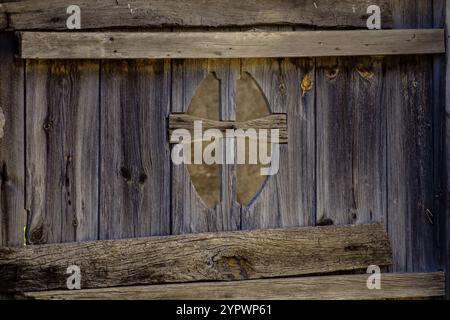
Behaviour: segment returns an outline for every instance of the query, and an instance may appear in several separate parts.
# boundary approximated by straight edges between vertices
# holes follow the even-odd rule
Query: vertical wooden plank
[[[24,244],[24,228],[26,224],[25,198],[24,197],[25,164],[24,153],[25,144],[24,77],[24,65],[23,61],[14,59],[14,35],[11,33],[0,33],[0,116],[4,121],[4,126],[0,131],[0,246],[20,246]]]
[[[315,190],[316,186],[315,125],[315,76],[314,59],[247,59],[242,61],[242,72],[248,72],[257,82],[266,98],[272,113],[287,113],[289,141],[288,145],[280,145],[280,169],[277,175],[268,178],[259,195],[249,205],[241,207],[242,223],[242,229],[253,229],[274,228],[315,225],[316,205],[316,197]],[[285,26],[276,27],[260,26],[248,31],[291,31],[295,30],[304,31],[305,28]]]
[[[287,113],[289,138],[289,144],[280,146],[280,169],[277,175],[268,177],[262,191],[250,205],[242,207],[242,229],[289,227],[314,225],[315,209],[315,145],[314,68],[312,59],[249,59],[243,61],[242,71],[247,72],[255,79],[266,98],[272,113]],[[308,82],[306,91],[302,91],[302,81]]]
[[[434,216],[435,234],[438,252],[437,251],[439,268],[445,270],[446,248],[445,244],[446,224],[446,217],[445,212],[446,208],[445,185],[445,175],[441,174],[445,171],[445,106],[446,84],[445,80],[446,64],[446,55],[438,55],[433,57],[433,91],[432,95],[433,99],[433,165],[434,191],[433,189],[434,198],[432,211]],[[433,28],[445,28],[446,8],[446,0],[433,0]]]
[[[101,88],[101,180],[100,219],[99,234],[101,239],[117,239],[170,234],[170,157],[167,133],[167,122],[170,100],[170,65],[168,61],[140,60],[125,60],[121,61],[102,61]]]
[[[317,99],[316,104],[317,118],[317,221],[319,225],[381,222],[385,221],[386,209],[386,183],[385,110],[381,100],[383,75],[381,61],[376,58],[367,58],[349,59],[340,58],[336,59],[317,59]]]
[[[221,202],[213,208],[206,208],[196,191],[190,178],[186,165],[172,165],[172,232],[175,234],[238,230],[240,226],[240,215],[239,208],[236,204],[236,193],[234,173],[234,166],[222,165]],[[172,112],[185,113],[188,109],[191,101],[201,83],[210,73],[214,73],[220,82],[220,118],[223,120],[235,118],[235,84],[240,72],[240,60],[173,60],[172,105]]]
[[[237,81],[240,76],[241,62],[238,58],[232,60],[228,60],[224,63],[220,60],[211,60],[209,65],[214,65],[215,73],[220,82],[219,112],[221,121],[236,121],[236,87]],[[241,218],[240,207],[237,201],[237,179],[236,174],[237,166],[234,164],[227,164],[225,160],[221,168],[221,181],[220,179],[221,201],[219,208],[219,215],[225,223],[220,231],[241,229]],[[222,144],[224,159],[232,146],[236,147],[232,139],[223,139]]]
[[[387,110],[388,180],[388,228],[393,248],[394,259],[393,270],[397,272],[411,271],[416,272],[437,270],[438,264],[438,251],[435,222],[439,212],[433,212],[434,190],[433,147],[433,103],[432,96],[433,66],[431,57],[399,57],[387,59],[384,97]],[[419,0],[415,1],[398,0],[393,3],[394,24],[395,28],[426,28],[432,26],[432,1]]]
[[[56,243],[97,239],[98,219],[98,204],[99,118],[99,67],[97,62],[85,61],[27,61],[26,82],[26,142],[27,207],[29,211],[28,239],[31,244]]]

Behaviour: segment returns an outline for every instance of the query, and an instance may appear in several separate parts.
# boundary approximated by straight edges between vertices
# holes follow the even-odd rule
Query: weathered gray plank
[[[24,125],[25,121],[24,94],[24,62],[14,59],[14,36],[10,33],[0,33],[0,116],[4,125],[1,130],[0,141],[0,246],[19,246],[24,244],[24,230],[26,223],[26,217],[24,191],[24,183],[25,175],[24,166],[25,130]]]
[[[384,105],[387,111],[388,195],[388,230],[391,238],[394,254],[394,260],[393,271],[398,272],[413,272],[434,271],[438,269],[438,243],[435,226],[439,212],[433,212],[434,197],[433,140],[433,100],[432,96],[433,66],[431,57],[406,57],[387,59],[385,75]],[[396,27],[409,28],[420,27],[427,28],[432,26],[432,1],[417,0],[413,1],[399,0],[394,3],[394,15],[398,23]]]
[[[267,100],[271,113],[287,113],[289,144],[280,146],[280,169],[277,175],[269,177],[260,193],[254,201],[247,206],[242,206],[242,229],[249,229],[303,226],[314,225],[315,207],[315,158],[314,154],[315,146],[314,68],[312,60],[284,59],[269,59],[265,60],[252,59],[243,61],[242,71],[248,73],[256,80]],[[303,80],[309,81],[306,91],[302,92],[302,84]]]
[[[36,292],[27,292],[14,295],[19,299],[48,300],[112,300],[203,300],[322,300],[370,300],[403,299],[439,298],[444,296],[444,275],[441,271],[436,273],[400,274],[382,274],[382,286],[380,290],[368,290],[367,285],[368,275],[346,275],[276,279],[253,280],[234,282],[223,282],[175,284],[83,290]]]
[[[212,208],[207,208],[199,196],[191,180],[187,167],[183,165],[172,165],[172,230],[174,234],[197,232],[223,231],[238,230],[240,226],[240,213],[235,200],[235,180],[231,177],[234,172],[227,173],[223,171],[233,166],[224,165],[220,175],[221,192],[220,197],[220,202]],[[199,86],[208,75],[212,73],[220,80],[219,99],[219,106],[217,110],[219,114],[215,115],[216,119],[229,120],[234,120],[234,86],[240,71],[240,60],[173,60],[172,102],[172,112],[179,113],[186,113]]]
[[[445,242],[447,222],[446,221],[446,201],[445,192],[446,188],[445,165],[445,123],[446,119],[445,108],[446,84],[445,78],[446,68],[446,55],[433,56],[433,153],[433,177],[434,183],[433,195],[434,195],[432,211],[435,219],[436,240],[438,244],[436,247],[439,258],[439,270],[445,270],[446,258],[446,249]],[[446,8],[446,0],[433,0],[433,28],[445,28]]]
[[[201,0],[182,1],[170,0],[155,0],[151,1],[137,0],[130,1],[116,0],[103,0],[97,1],[79,0],[75,3],[81,8],[82,16],[81,29],[94,29],[116,27],[152,27],[175,26],[211,27],[294,24],[328,27],[366,27],[367,14],[366,10],[369,5],[378,4],[382,9],[383,27],[388,28],[392,23],[391,18],[390,1],[384,0],[340,0],[316,1],[308,0],[304,1],[286,0],[250,0],[246,1],[232,0],[228,1],[218,0],[209,0],[207,3]],[[9,28],[16,30],[62,30],[66,29],[66,21],[69,15],[65,12],[70,3],[63,0],[53,0],[42,2],[38,2],[31,0],[21,0],[3,4],[3,10],[9,14]],[[4,17],[3,27],[7,24]]]
[[[28,240],[32,244],[56,243],[97,239],[98,218],[99,150],[99,62],[81,61],[64,62],[36,61],[28,61],[26,76],[26,135],[27,139],[26,150],[27,206],[29,211]]]
[[[102,62],[101,91],[101,179],[100,220],[100,239],[115,239],[170,234],[170,158],[168,138],[167,118],[169,113],[170,93],[170,63],[166,61],[146,61],[130,61]]]
[[[379,222],[386,221],[386,111],[381,100],[383,75],[381,62],[379,58],[347,59],[322,59],[317,62],[317,195],[317,224],[345,224]]]
[[[247,232],[228,232],[126,240],[104,241],[37,246],[29,246],[23,249],[0,248],[0,291],[35,291],[59,289],[66,289],[67,276],[66,271],[69,265],[78,265],[81,271],[81,289],[146,284],[225,280],[238,280],[301,275],[360,269],[364,269],[373,264],[383,266],[391,263],[391,251],[389,241],[383,226],[376,224],[372,225],[334,227],[318,227],[255,231]]]
[[[313,31],[255,32],[177,32],[156,33],[150,32],[130,33],[109,33],[97,32],[93,33],[79,32],[24,32],[20,33],[21,58],[74,59],[107,59],[200,58],[251,58],[284,57],[339,56],[419,54],[432,54],[445,52],[444,33],[443,29],[417,29],[413,30]]]
[[[277,129],[279,130],[279,143],[288,143],[287,130],[287,118],[286,114],[274,114],[264,117],[252,120],[242,121],[220,121],[207,119],[186,114],[171,114],[169,117],[169,130],[170,136],[176,129],[185,129],[191,132],[193,138],[194,136],[194,123],[197,121],[202,121],[202,130],[215,129],[220,130],[224,137],[227,129],[232,129],[236,130],[241,129],[245,131],[251,129],[259,130],[264,129],[268,130]],[[236,136],[244,138],[244,135],[240,135],[236,132]],[[270,142],[270,136],[268,136],[269,140]]]
[[[228,163],[220,167],[220,204],[217,209],[219,214],[217,218],[221,219],[225,222],[220,230],[240,230],[241,218],[239,207],[237,200],[237,180],[236,173],[237,167],[234,163],[230,164]],[[237,80],[240,75],[241,67],[241,60],[227,60],[225,64],[220,61],[215,60],[215,69],[214,73],[220,82],[219,113],[219,119],[222,121],[237,121],[236,98],[236,90]],[[232,143],[232,139],[224,139],[222,143],[223,155],[227,154]]]

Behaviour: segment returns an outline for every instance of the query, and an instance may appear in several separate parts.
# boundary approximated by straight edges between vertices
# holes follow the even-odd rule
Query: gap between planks
[[[334,31],[240,32],[185,32],[181,33],[163,32],[19,32],[20,48],[20,57],[27,59],[161,59],[210,58],[252,58],[350,56],[419,54],[440,54],[445,52],[444,29],[414,29],[412,30],[382,30]]]

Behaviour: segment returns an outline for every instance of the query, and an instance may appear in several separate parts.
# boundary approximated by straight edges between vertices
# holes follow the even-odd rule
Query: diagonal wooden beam
[[[318,227],[186,235],[140,239],[105,241],[35,246],[18,249],[12,248],[0,248],[0,291],[35,291],[67,289],[67,267],[75,265],[81,269],[81,285],[82,289],[122,286],[203,281],[240,280],[319,274],[358,269],[365,269],[370,265],[382,266],[391,264],[391,250],[388,237],[383,226],[379,224],[365,225]]]
[[[444,275],[441,271],[435,273],[381,274],[381,290],[368,290],[367,285],[368,275],[346,275],[311,277],[270,279],[220,283],[216,282],[160,285],[81,290],[72,290],[37,292],[28,292],[16,294],[16,299],[53,300],[168,300],[283,300],[365,300],[436,298],[444,297]]]
[[[193,32],[173,33],[169,32],[111,33],[97,32],[93,33],[79,32],[20,32],[21,58],[34,59],[158,59],[171,58],[175,59],[194,58],[242,58],[295,57],[350,56],[380,55],[423,54],[439,54],[445,52],[444,29],[418,29],[414,30],[334,31],[278,32]]]
[[[218,121],[200,118],[184,114],[171,114],[169,117],[169,135],[171,136],[174,131],[178,129],[185,129],[189,131],[193,138],[194,126],[195,121],[201,121],[203,131],[210,129],[219,129],[224,135],[227,129],[231,129],[236,130],[241,129],[245,131],[249,129],[254,129],[257,131],[263,129],[268,129],[268,138],[270,138],[270,129],[279,129],[279,143],[284,144],[288,143],[287,122],[287,114],[273,114],[262,118],[243,122],[225,121]],[[171,141],[171,143],[175,143],[177,141]]]
[[[123,27],[162,27],[166,26],[201,27],[220,27],[270,25],[288,25],[299,24],[311,26],[330,27],[356,27],[365,28],[368,16],[367,9],[369,5],[376,4],[381,7],[382,21],[384,29],[392,26],[392,5],[390,0],[379,0],[375,2],[368,0],[329,0],[325,1],[269,0],[207,0],[191,0],[187,1],[171,0],[95,0],[78,0],[74,3],[64,0],[49,0],[45,1],[27,0],[17,0],[8,2],[2,5],[10,17],[10,30],[66,30],[66,21],[69,16],[66,12],[69,4],[76,4],[80,7],[82,16],[81,29],[99,29]]]

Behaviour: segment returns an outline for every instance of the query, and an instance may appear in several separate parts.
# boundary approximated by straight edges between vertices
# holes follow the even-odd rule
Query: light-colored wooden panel
[[[194,32],[172,33],[145,32],[137,33],[86,33],[24,32],[20,33],[21,58],[76,59],[90,58],[107,59],[160,58],[238,58],[283,57],[339,56],[378,55],[421,54],[433,54],[445,52],[444,33],[443,29],[419,29],[415,30],[335,31],[273,32]]]
[[[81,29],[102,29],[112,27],[149,27],[178,26],[203,27],[224,27],[237,26],[295,24],[329,27],[343,27],[348,26],[365,28],[368,16],[367,9],[371,4],[378,4],[382,10],[382,19],[384,28],[388,28],[392,23],[391,19],[390,0],[329,0],[325,1],[309,0],[249,0],[245,1],[235,0],[210,0],[206,2],[202,0],[179,1],[175,0],[154,0],[150,1],[140,0],[99,0],[95,1],[85,0],[79,0],[75,3],[80,7],[82,14]],[[9,27],[14,30],[66,30],[67,8],[72,3],[62,0],[50,0],[37,2],[33,0],[19,0],[3,4],[3,9],[8,13],[10,22]]]
[[[391,261],[391,250],[389,240],[383,225],[369,225],[334,227],[317,227],[251,231],[247,232],[229,232],[202,234],[197,234],[141,239],[104,241],[36,246],[28,246],[24,249],[0,248],[0,291],[37,291],[57,289],[66,289],[67,268],[72,265],[80,266],[82,289],[145,284],[225,280],[246,280],[262,278],[328,273],[338,271],[365,269],[370,265],[388,265]]]
[[[444,296],[444,275],[441,271],[436,273],[408,274],[381,274],[381,290],[368,290],[367,285],[368,275],[347,275],[278,279],[269,279],[219,283],[196,283],[144,286],[81,290],[74,290],[39,292],[29,292],[17,294],[15,298],[22,299],[51,300],[135,300],[242,300],[368,300],[437,298]]]

